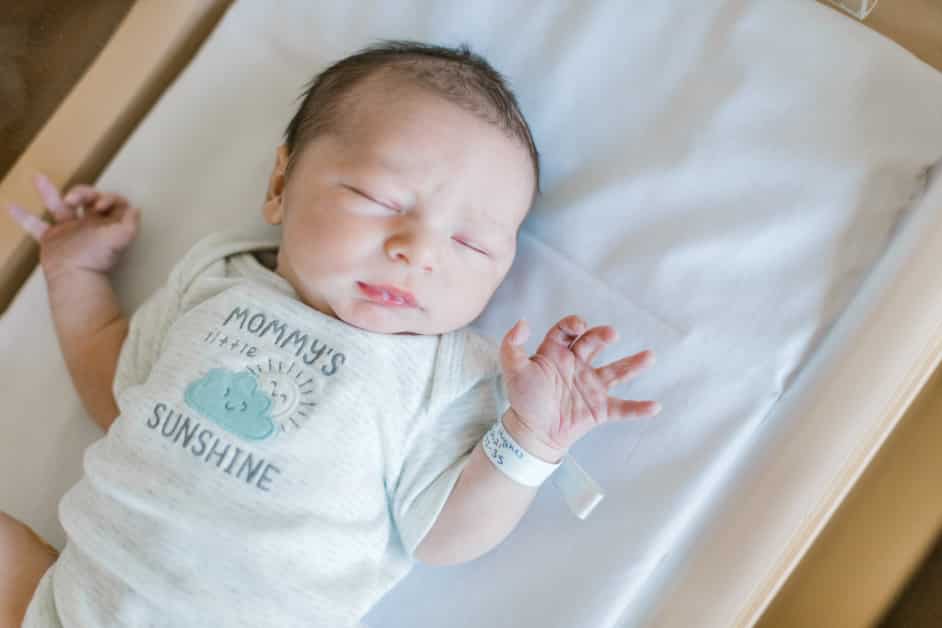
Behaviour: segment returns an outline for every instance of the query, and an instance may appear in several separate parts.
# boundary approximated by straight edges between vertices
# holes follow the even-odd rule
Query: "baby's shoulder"
[[[233,231],[215,231],[197,241],[180,259],[174,266],[170,273],[169,282],[180,294],[187,292],[197,279],[212,276],[224,276],[228,274],[227,261],[232,256],[272,247],[278,245],[278,239],[273,237],[264,237],[249,235]]]
[[[489,339],[469,327],[453,332],[452,344],[454,353],[449,361],[452,366],[445,375],[447,385],[440,385],[433,387],[440,391],[447,391],[443,398],[438,398],[434,404],[438,416],[456,412],[460,415],[465,412],[472,412],[474,416],[484,416],[491,417],[503,411],[507,404],[508,394],[500,366],[499,353],[499,346]]]
[[[489,380],[499,377],[501,372],[497,344],[469,327],[450,332],[446,343],[448,354],[446,373],[439,373],[452,381],[452,395],[459,396],[483,380]]]
[[[499,366],[499,346],[469,326],[457,331],[460,335],[460,343],[464,358],[470,365],[481,367],[490,370]]]

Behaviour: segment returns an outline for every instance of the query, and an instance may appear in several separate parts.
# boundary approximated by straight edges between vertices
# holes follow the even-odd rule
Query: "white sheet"
[[[572,450],[608,495],[585,522],[572,517],[552,486],[543,489],[518,527],[495,551],[472,563],[448,569],[419,565],[366,619],[371,626],[628,626],[642,621],[645,601],[658,595],[644,585],[668,551],[695,540],[688,536],[734,478],[730,474],[772,408],[885,248],[904,209],[924,189],[926,168],[942,156],[942,81],[932,70],[886,40],[814,2],[787,0],[686,3],[436,2],[412,1],[363,3],[279,3],[237,2],[190,66],[127,143],[98,184],[129,195],[145,212],[141,234],[117,280],[126,305],[138,305],[192,242],[218,225],[264,231],[258,212],[278,141],[303,83],[325,64],[379,37],[411,37],[451,44],[467,41],[512,79],[545,161],[544,197],[523,228],[517,262],[476,327],[496,339],[521,315],[532,323],[531,351],[550,324],[570,311],[619,328],[622,340],[601,355],[598,364],[649,346],[658,353],[658,364],[639,380],[613,390],[617,396],[660,399],[665,409],[657,418],[596,429]],[[61,547],[53,505],[80,473],[81,452],[98,434],[78,405],[56,347],[40,276],[34,274],[0,324],[0,379],[13,394],[3,415],[8,439],[0,446],[0,504]]]
[[[934,168],[927,192],[910,211],[904,223],[835,326],[745,444],[743,454],[730,462],[729,479],[677,538],[631,608],[632,625],[672,626],[752,626],[898,423],[909,404],[942,360],[942,276],[938,272],[942,242],[942,164]],[[887,583],[903,574],[882,574]],[[840,594],[856,595],[849,588]]]

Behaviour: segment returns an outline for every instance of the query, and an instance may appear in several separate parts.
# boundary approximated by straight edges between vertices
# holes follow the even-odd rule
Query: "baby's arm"
[[[128,331],[128,320],[122,313],[107,275],[103,273],[81,269],[68,269],[54,274],[46,273],[50,305],[61,350],[76,390],[91,418],[106,432],[119,413],[112,391],[112,385],[121,348]]]
[[[505,336],[500,349],[501,367],[507,386],[510,407],[503,417],[504,427],[512,439],[526,451],[545,462],[558,463],[576,440],[592,429],[613,420],[656,415],[661,406],[653,401],[631,401],[608,396],[609,388],[634,376],[653,361],[653,352],[644,351],[597,368],[591,362],[605,346],[617,339],[617,331],[607,324],[589,329],[581,317],[573,315],[562,319],[547,334],[536,354],[529,357],[523,346],[529,331],[523,321],[518,322]],[[437,520],[414,553],[421,561],[436,565],[454,564],[474,559],[496,546],[514,529],[534,498],[538,488],[517,483],[494,465],[478,442]]]
[[[472,560],[484,554],[497,545],[514,529],[529,507],[539,488],[527,486],[514,481],[495,467],[483,450],[483,441],[478,441],[453,490],[434,525],[416,549],[415,556],[424,563],[434,565],[451,565]],[[533,437],[529,431],[522,429],[516,414],[511,407],[503,416],[502,421],[507,432],[522,447],[545,462],[556,463],[561,460],[561,454]]]
[[[40,262],[46,279],[51,311],[63,356],[77,392],[92,419],[106,431],[119,413],[112,392],[112,388],[118,357],[128,330],[128,321],[121,310],[107,274],[114,266],[120,253],[136,236],[139,212],[119,196],[101,193],[89,186],[75,186],[63,199],[52,183],[40,175],[36,177],[36,186],[52,216],[53,224],[46,223],[21,208],[10,206],[11,215],[40,243]],[[80,215],[80,207],[88,209],[84,216]]]

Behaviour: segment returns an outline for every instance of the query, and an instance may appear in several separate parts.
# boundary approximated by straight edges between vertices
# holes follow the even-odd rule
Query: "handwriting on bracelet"
[[[509,450],[517,460],[523,460],[526,455],[524,451],[507,438],[499,423],[495,423],[494,427],[485,434],[483,445],[490,454],[492,458],[500,464],[504,464],[504,460],[503,455],[500,450],[505,449]]]

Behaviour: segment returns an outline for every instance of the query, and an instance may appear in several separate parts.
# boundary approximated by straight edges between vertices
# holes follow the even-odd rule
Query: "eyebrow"
[[[392,174],[399,175],[403,174],[402,170],[397,162],[389,159],[384,155],[379,153],[373,152],[372,157],[381,168]]]
[[[473,215],[472,222],[479,224],[483,227],[491,226],[497,228],[497,230],[501,232],[506,230],[506,226],[500,221],[486,213],[481,212],[471,207],[472,217]]]

